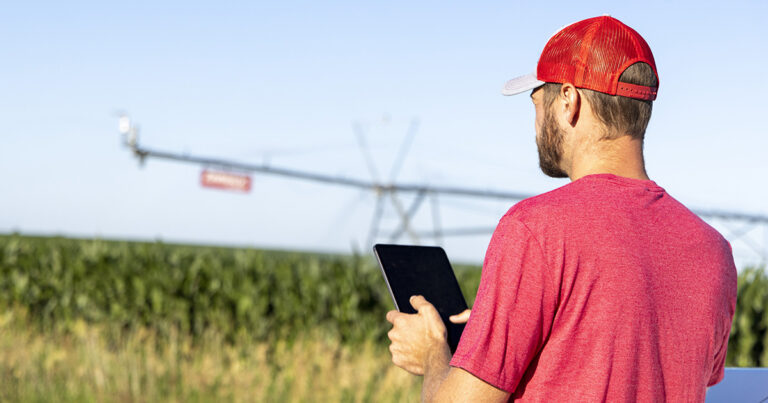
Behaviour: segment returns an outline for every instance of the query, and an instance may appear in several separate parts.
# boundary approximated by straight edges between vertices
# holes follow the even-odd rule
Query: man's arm
[[[473,402],[477,401],[488,402],[506,402],[509,398],[510,393],[495,387],[487,383],[461,368],[451,367],[450,368],[446,377],[436,390],[430,396],[425,396],[427,381],[427,377],[425,374],[424,387],[422,394],[422,400],[429,402],[442,402],[446,401],[457,402]]]
[[[407,314],[394,311],[387,312],[387,320],[393,324],[393,328],[388,334],[391,341],[390,349],[394,364],[416,375],[424,375],[422,391],[422,400],[426,402],[437,401],[506,401],[509,396],[508,392],[496,388],[462,369],[450,367],[451,354],[447,341],[447,331],[437,311],[433,305],[420,296],[413,296],[410,303],[417,310],[417,314]]]

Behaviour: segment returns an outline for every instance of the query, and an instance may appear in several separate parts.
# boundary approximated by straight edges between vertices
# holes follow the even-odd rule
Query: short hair
[[[652,108],[652,101],[641,100],[615,95],[611,95],[583,88],[579,88],[585,99],[590,103],[595,115],[605,128],[602,139],[607,140],[614,139],[623,135],[630,135],[632,138],[642,140],[651,116]],[[619,81],[632,84],[654,87],[658,85],[657,77],[652,68],[647,63],[639,62],[629,66],[620,76]],[[560,91],[561,83],[546,83],[543,87],[543,99],[545,108],[549,108]]]

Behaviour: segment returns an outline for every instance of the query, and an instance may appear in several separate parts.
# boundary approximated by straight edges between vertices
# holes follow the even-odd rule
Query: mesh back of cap
[[[637,62],[644,62],[650,65],[656,75],[655,62],[649,46],[638,33],[615,18],[604,16],[580,21],[564,28],[550,39],[543,51],[537,67],[537,76],[540,81],[562,83],[569,82],[580,88],[585,88],[613,95],[617,94],[618,79],[627,67]]]

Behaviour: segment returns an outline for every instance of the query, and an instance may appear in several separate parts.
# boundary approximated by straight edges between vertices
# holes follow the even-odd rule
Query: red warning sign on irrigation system
[[[204,187],[243,192],[249,192],[251,189],[251,179],[248,175],[219,171],[203,170],[201,174],[201,185]]]

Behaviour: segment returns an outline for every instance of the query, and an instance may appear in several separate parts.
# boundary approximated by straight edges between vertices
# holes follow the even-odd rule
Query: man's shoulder
[[[652,221],[658,228],[666,228],[670,231],[684,231],[686,239],[702,243],[728,245],[721,234],[689,209],[661,188],[638,193],[635,189],[640,190],[638,186],[626,187],[609,181],[607,187],[605,178],[594,177],[569,183],[545,193],[522,200],[510,208],[502,218],[502,221],[517,221],[523,224],[533,233],[545,232],[551,236],[553,231],[580,230],[587,226],[610,225],[611,221],[641,220]]]
[[[539,195],[524,199],[517,203],[508,210],[502,219],[511,219],[519,221],[525,224],[532,224],[543,220],[548,221],[557,217],[561,217],[583,202],[583,198],[579,197],[579,185],[572,183],[568,184]]]

